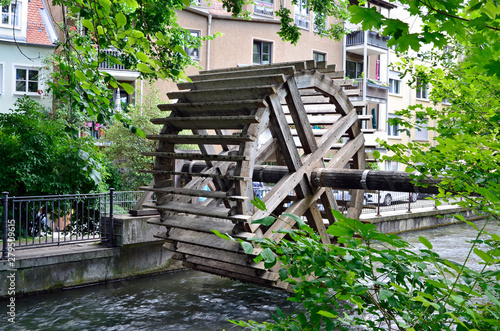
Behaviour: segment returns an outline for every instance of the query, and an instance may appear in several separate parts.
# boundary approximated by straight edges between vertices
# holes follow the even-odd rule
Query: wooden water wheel
[[[265,227],[251,222],[274,213],[285,212],[305,217],[308,223],[329,242],[325,225],[335,221],[331,213],[321,213],[322,210],[339,209],[331,188],[315,187],[310,173],[315,167],[365,169],[364,139],[359,122],[370,118],[359,116],[342,88],[353,83],[342,79],[342,72],[335,72],[335,66],[327,66],[325,62],[302,61],[296,62],[207,71],[192,77],[192,83],[178,83],[179,91],[167,93],[170,99],[177,99],[176,103],[159,105],[159,109],[170,112],[168,117],[151,119],[154,124],[164,125],[161,134],[147,137],[158,141],[158,150],[144,154],[155,158],[154,170],[149,171],[154,175],[154,186],[143,188],[156,193],[158,203],[146,207],[157,209],[161,216],[152,222],[166,227],[166,231],[156,235],[166,240],[165,247],[175,252],[174,258],[182,260],[192,268],[228,277],[272,287],[283,287],[275,270],[266,270],[262,263],[256,264],[242,250],[239,244],[221,239],[212,233],[212,229],[238,238],[265,237],[279,240],[282,236],[274,231],[281,227],[291,227],[295,223],[291,219]],[[267,207],[267,211],[258,210],[250,202],[254,197],[253,184],[254,168],[272,159],[279,166],[286,166],[288,171],[262,199]],[[349,217],[359,217],[363,201],[362,191],[353,191],[347,212]],[[182,144],[197,145],[199,149],[189,152],[176,149]],[[350,95],[360,90],[349,90]]]

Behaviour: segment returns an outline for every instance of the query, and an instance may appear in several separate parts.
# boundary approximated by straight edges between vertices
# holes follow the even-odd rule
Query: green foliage
[[[378,232],[373,224],[345,218],[341,213],[334,212],[338,222],[328,228],[327,232],[338,239],[336,245],[322,245],[321,238],[307,224],[301,224],[299,229],[279,230],[288,236],[278,243],[267,239],[253,239],[254,243],[264,249],[255,262],[263,260],[268,268],[279,265],[281,280],[291,283],[294,294],[289,300],[302,303],[304,311],[287,316],[278,309],[274,323],[258,323],[254,321],[231,321],[235,324],[257,330],[349,330],[353,327],[372,330],[500,330],[499,273],[493,266],[499,263],[499,235],[489,234],[491,239],[483,241],[475,240],[471,249],[485,262],[479,271],[442,258],[432,250],[432,244],[422,236],[420,240],[425,247],[417,251],[411,250],[408,243],[393,235]],[[485,247],[481,250],[476,246],[480,243]]]
[[[48,113],[39,104],[27,97],[23,97],[16,102],[16,108],[10,113],[0,114],[0,154],[4,158],[0,173],[0,181],[2,185],[2,190],[9,191],[11,196],[81,193],[87,193],[103,189],[103,177],[107,176],[98,150],[91,138],[83,138],[77,139],[65,132],[65,120],[57,113]]]
[[[140,186],[149,185],[152,179],[152,174],[140,173],[139,170],[146,169],[152,169],[152,162],[151,158],[141,155],[142,152],[149,152],[155,149],[156,143],[152,141],[137,135],[130,131],[129,127],[125,126],[121,122],[116,122],[106,130],[106,135],[101,140],[106,144],[110,144],[102,151],[112,165],[112,178],[116,184],[115,189],[120,190],[138,190]],[[144,98],[144,104],[130,105],[128,108],[128,114],[131,119],[131,125],[135,127],[141,127],[146,134],[160,134],[161,126],[152,124],[149,119],[153,118],[166,117],[165,112],[160,111],[156,106],[161,103],[158,95],[158,91],[154,90],[149,96]]]
[[[131,125],[127,116],[114,113],[109,101],[112,95],[111,89],[121,88],[131,95],[133,88],[130,84],[117,82],[115,78],[108,73],[99,69],[99,64],[122,65],[127,69],[141,72],[141,78],[153,80],[159,79],[184,80],[188,79],[184,72],[185,67],[197,64],[184,51],[185,47],[196,48],[201,46],[201,40],[212,39],[212,36],[200,38],[191,35],[190,31],[180,27],[176,22],[178,10],[182,10],[190,2],[183,0],[157,0],[143,1],[99,0],[83,1],[53,0],[53,5],[59,5],[66,12],[60,25],[65,39],[59,44],[51,61],[55,68],[52,81],[48,83],[51,90],[60,107],[66,107],[71,112],[79,112],[88,116],[90,120],[109,124],[114,120],[123,122],[139,135],[144,135],[141,129]]]

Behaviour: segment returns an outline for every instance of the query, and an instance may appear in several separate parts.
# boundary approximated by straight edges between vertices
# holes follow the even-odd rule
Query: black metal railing
[[[436,208],[436,204],[433,199],[426,199],[432,195],[426,194],[420,194],[413,192],[376,191],[364,193],[364,198],[362,214],[376,213],[378,217],[384,212],[390,212],[394,211],[402,213],[411,213],[421,208]],[[333,192],[339,206],[340,211],[347,211],[351,196],[349,191],[335,190]],[[258,186],[254,185],[254,195],[261,199],[271,190],[271,187]],[[443,202],[440,204],[444,205],[447,203]]]
[[[382,35],[376,32],[372,31],[368,31],[367,36],[368,34],[367,43],[368,45],[375,46],[380,48],[387,49],[387,42],[389,38]],[[364,44],[364,31],[356,31],[349,33],[346,37],[346,45],[347,47],[351,46],[360,45]]]
[[[99,69],[121,70],[128,70],[125,66],[125,65],[115,63],[107,58],[103,62],[99,63]],[[108,49],[106,50],[101,50],[102,53],[112,56],[116,58],[120,58],[120,52],[116,50]]]
[[[3,225],[1,237],[3,241],[2,258],[6,258],[8,250],[7,243],[11,243],[18,249],[31,248],[43,246],[55,246],[85,242],[99,241],[110,246],[114,246],[113,215],[128,213],[128,210],[132,209],[143,192],[137,191],[116,192],[111,188],[108,193],[64,195],[9,197],[8,192],[3,192],[1,208]]]

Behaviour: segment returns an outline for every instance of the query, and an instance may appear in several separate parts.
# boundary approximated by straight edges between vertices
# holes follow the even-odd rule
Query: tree
[[[58,113],[49,113],[34,101],[27,97],[18,100],[16,104],[17,108],[10,113],[0,114],[0,154],[4,158],[2,167],[0,169],[0,179],[3,190],[8,191],[11,196],[86,193],[102,190],[104,186],[105,168],[101,167],[102,160],[98,149],[89,137],[75,139],[64,131],[65,122]]]
[[[356,221],[344,219],[342,215],[335,214],[339,222],[328,229],[329,234],[337,237],[343,247],[322,245],[316,235],[305,225],[287,232],[292,241],[284,240],[279,243],[256,239],[257,243],[264,249],[256,261],[263,260],[269,268],[279,261],[284,266],[280,271],[280,278],[292,283],[295,294],[292,300],[301,301],[307,313],[286,316],[278,311],[274,323],[236,322],[257,330],[307,330],[344,328],[346,324],[362,325],[368,329],[431,330],[443,329],[470,330],[499,330],[500,304],[499,271],[494,267],[498,262],[500,238],[496,233],[487,233],[481,227],[468,255],[475,254],[484,262],[479,272],[440,258],[432,249],[432,245],[424,238],[419,239],[427,247],[416,254],[407,251],[404,243],[395,238],[387,237]],[[407,130],[418,128],[425,118],[436,120],[436,144],[413,142],[407,145],[383,145],[396,155],[390,159],[405,163],[409,172],[419,171],[414,180],[422,176],[433,176],[440,187],[437,202],[459,196],[464,199],[454,202],[488,216],[488,222],[500,222],[500,191],[499,152],[500,110],[499,103],[500,51],[498,44],[500,9],[495,1],[424,1],[402,0],[408,15],[421,21],[421,31],[411,31],[408,23],[396,18],[385,18],[374,7],[350,6],[351,22],[361,23],[364,30],[378,30],[392,39],[388,42],[402,52],[410,49],[421,52],[424,44],[433,45],[433,51],[428,54],[429,66],[423,66],[408,57],[395,66],[401,71],[411,75],[411,83],[415,84],[417,78],[432,85],[431,99],[436,103],[446,99],[451,105],[442,111],[416,104],[401,112],[402,118],[391,120]],[[358,315],[345,316],[339,309],[343,299],[348,301],[347,310],[357,310]],[[373,249],[373,239],[392,245],[387,249]],[[478,238],[483,234],[487,236],[486,241]],[[438,176],[444,176],[444,180],[438,182]],[[363,318],[366,312],[372,320]]]
[[[176,23],[176,11],[181,10],[190,3],[189,0],[152,0],[140,1],[100,0],[82,1],[54,0],[52,4],[60,6],[64,15],[60,26],[64,36],[63,41],[59,43],[52,60],[55,67],[53,81],[48,84],[59,107],[67,108],[70,112],[79,112],[87,115],[90,120],[109,124],[114,120],[124,122],[132,132],[144,136],[142,130],[130,124],[129,117],[120,113],[114,113],[110,101],[112,97],[111,89],[121,88],[131,95],[135,89],[128,83],[118,83],[114,77],[98,68],[104,62],[124,65],[127,69],[139,71],[142,77],[150,80],[163,79],[188,79],[184,72],[184,67],[196,64],[184,51],[184,47],[198,48],[202,39],[210,39],[211,37],[197,38]]]

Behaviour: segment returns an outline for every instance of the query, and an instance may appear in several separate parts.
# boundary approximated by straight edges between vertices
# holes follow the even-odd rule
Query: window
[[[307,4],[306,0],[297,0],[297,4],[295,6],[295,24],[299,27],[306,29],[309,29],[310,20],[309,17],[309,9],[307,8]]]
[[[3,63],[0,63],[0,94],[3,94],[3,79],[4,81],[3,72],[3,67],[4,69]]]
[[[388,115],[387,128],[387,132],[389,137],[400,137],[399,126],[399,124],[391,124],[389,120],[392,119],[399,118],[399,116],[394,114],[390,114]]]
[[[1,17],[1,24],[4,25],[8,25],[18,27],[20,26],[19,17],[20,19],[20,12],[21,4],[19,3],[12,3],[9,5],[2,6]]]
[[[312,30],[316,33],[320,33],[324,34],[324,31],[328,29],[327,28],[328,21],[324,14],[322,15],[319,13],[314,13],[314,21],[313,26],[314,24],[314,30]],[[316,19],[324,19],[324,22],[320,25],[316,24]]]
[[[356,62],[352,61],[346,61],[346,77],[353,79],[357,78],[361,78],[363,73],[363,63]]]
[[[313,51],[313,60],[317,62],[322,62],[326,61],[326,53],[319,52]]]
[[[390,78],[389,81],[389,93],[397,94],[401,94],[401,81],[399,80]]]
[[[421,99],[428,99],[428,85],[425,85],[421,80],[417,78],[417,83],[416,98]]]
[[[274,7],[273,0],[258,0],[255,2],[254,9],[254,13],[266,15],[271,16],[273,16],[274,11]]]
[[[272,43],[260,41],[255,40],[253,43],[253,64],[270,64],[271,62],[271,57]]]
[[[399,163],[395,161],[386,161],[385,164],[385,170],[388,171],[398,171],[399,167]]]
[[[200,52],[199,48],[190,48],[186,46],[185,48],[184,48],[188,56],[189,56],[194,59],[199,60]],[[190,30],[191,35],[194,37],[199,38],[200,36],[200,31],[198,31]]]
[[[37,94],[39,89],[39,70],[30,68],[16,68],[15,85],[15,91],[18,92],[32,94]]]
[[[425,120],[417,120],[417,127],[415,131],[415,140],[426,141],[428,141],[428,123],[427,119],[423,119]]]

